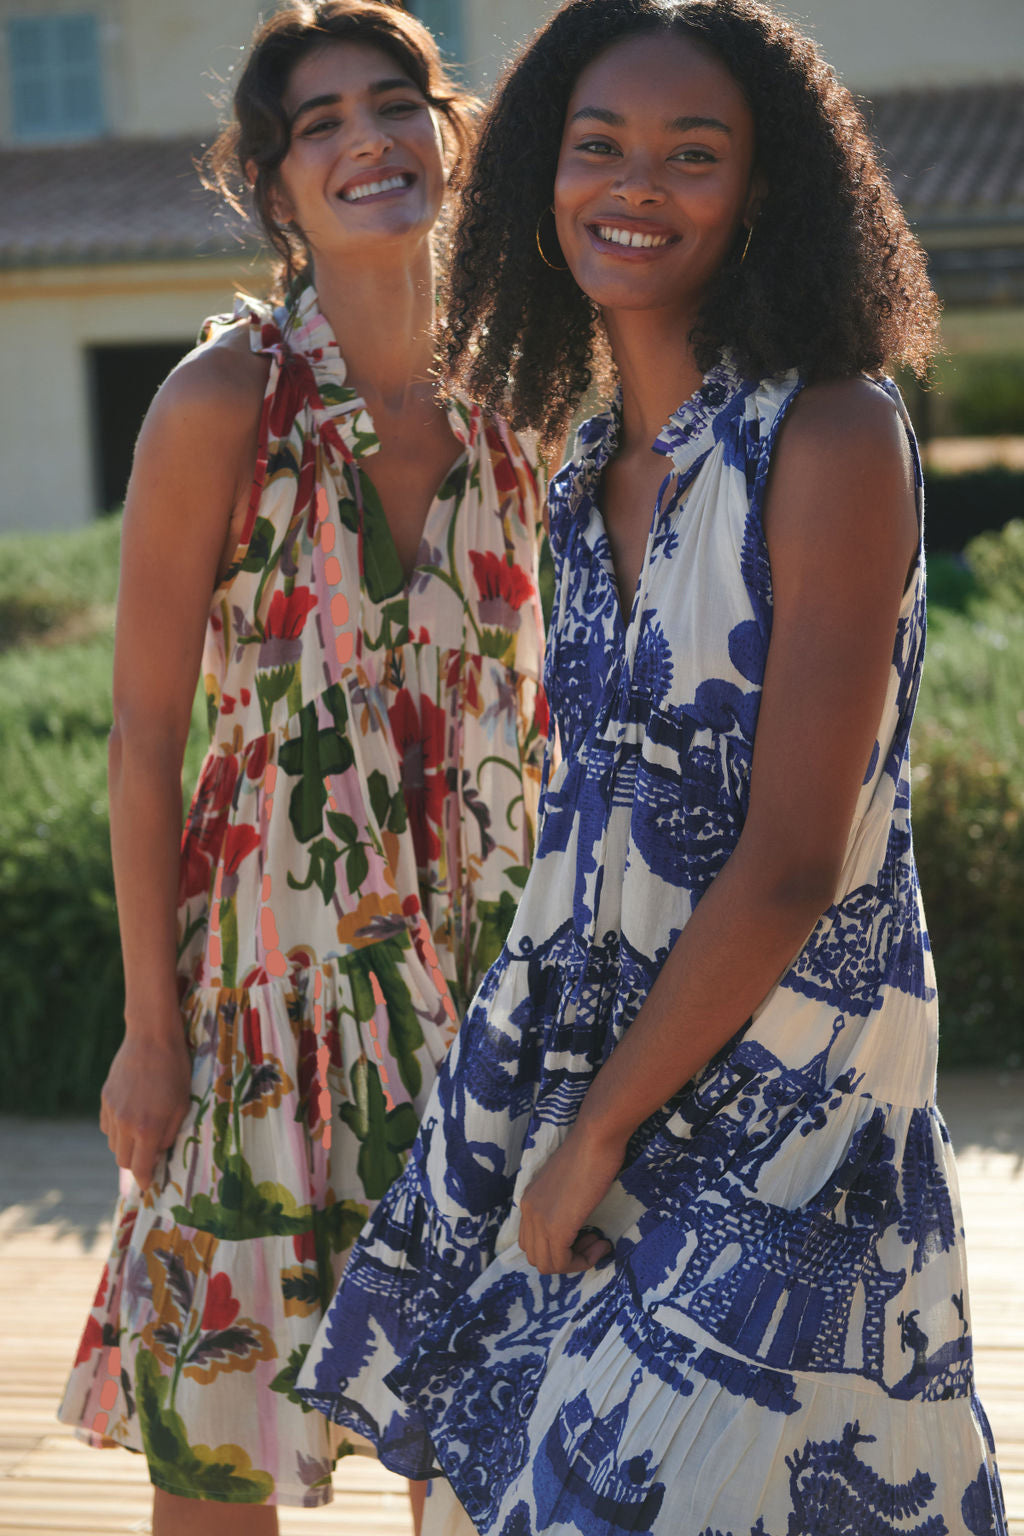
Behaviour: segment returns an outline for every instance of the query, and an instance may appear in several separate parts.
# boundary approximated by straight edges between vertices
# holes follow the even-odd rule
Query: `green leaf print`
[[[485,625],[481,629],[479,637],[479,648],[482,655],[490,658],[505,659],[511,664],[514,659],[514,637],[510,632],[497,628],[490,628]]]
[[[345,1252],[352,1246],[369,1216],[369,1206],[355,1200],[343,1199],[313,1213],[313,1221],[319,1253],[323,1244],[332,1253],[337,1254]],[[325,1296],[329,1297],[334,1288],[333,1278],[327,1277]]]
[[[240,567],[242,571],[255,572],[262,571],[267,565],[273,548],[274,528],[270,520],[263,517],[257,517],[247,551]]]
[[[368,789],[370,802],[375,821],[382,830],[387,830],[400,835],[407,827],[407,809],[404,796],[400,788],[392,794],[386,775],[375,769],[368,776]]]
[[[338,1115],[361,1143],[357,1165],[358,1173],[368,1198],[380,1199],[401,1172],[404,1162],[403,1154],[412,1144],[417,1134],[418,1119],[410,1103],[403,1103],[388,1111],[378,1069],[363,1056],[354,1066],[351,1075],[354,1102],[340,1105]]]
[[[517,903],[510,893],[504,891],[498,901],[479,900],[476,911],[477,921],[477,937],[474,954],[474,967],[478,974],[483,974],[500,954],[517,909]]]
[[[366,963],[375,973],[384,996],[388,1023],[388,1046],[398,1065],[401,1080],[411,1096],[416,1096],[422,1085],[422,1070],[415,1054],[425,1040],[402,969],[408,940],[401,937],[398,941],[375,944],[361,954],[366,955]]]
[[[281,746],[277,755],[280,770],[299,780],[292,790],[289,802],[289,818],[299,842],[308,842],[322,831],[327,794],[323,778],[344,773],[354,762],[353,750],[344,729],[347,724],[347,712],[337,707],[337,699],[329,702],[335,726],[318,729],[315,701],[307,706],[299,715],[299,733]],[[339,712],[343,723],[338,725]]]
[[[269,731],[271,724],[271,716],[274,704],[286,696],[296,679],[296,666],[290,665],[256,673],[256,688],[264,730]]]
[[[309,1350],[310,1345],[304,1344],[293,1349],[286,1364],[270,1383],[270,1390],[285,1395],[290,1402],[308,1412],[314,1410],[300,1398],[295,1389],[296,1383]]]
[[[368,475],[360,468],[355,471],[359,476],[363,509],[364,532],[363,536],[364,576],[367,594],[374,603],[379,603],[403,591],[405,584],[405,575],[377,492]]]
[[[443,501],[463,498],[465,491],[469,468],[468,460],[464,454],[453,466],[438,492],[437,499]]]
[[[204,1192],[195,1195],[190,1206],[176,1205],[172,1213],[179,1223],[231,1240],[278,1235],[297,1235],[310,1230],[312,1212],[307,1204],[300,1205],[285,1186],[272,1181],[254,1182],[248,1164],[240,1153],[235,1153],[225,1158],[215,1200]]]
[[[358,830],[355,820],[347,814],[339,812],[328,812],[326,820],[330,829],[342,844],[348,846],[354,844],[357,840]]]
[[[300,891],[309,889],[315,884],[321,892],[325,905],[332,901],[336,888],[336,863],[338,856],[338,848],[332,840],[325,838],[318,838],[309,847],[310,863],[306,878],[299,882],[289,870],[287,877],[288,887]]]
[[[165,1405],[170,1380],[161,1375],[158,1364],[151,1354],[140,1348],[136,1362],[136,1379],[138,1390],[138,1411],[144,1446],[152,1481],[167,1492],[237,1504],[253,1504],[265,1502],[274,1491],[274,1481],[270,1474],[252,1467],[248,1454],[237,1445],[223,1444],[216,1447],[189,1444],[184,1420],[174,1409]]]
[[[360,890],[369,872],[369,861],[362,845],[356,845],[351,848],[346,858],[346,880],[350,891],[354,893]]]
[[[235,986],[238,955],[238,929],[235,897],[226,899],[222,899],[219,904],[219,916],[222,953],[221,964],[221,985],[228,988]]]

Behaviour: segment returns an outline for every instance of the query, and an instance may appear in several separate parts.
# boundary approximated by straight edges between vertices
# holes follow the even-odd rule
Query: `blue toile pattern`
[[[617,1536],[1006,1536],[992,1441],[974,1390],[961,1220],[947,1133],[934,1103],[937,1016],[933,969],[911,846],[908,740],[925,639],[922,557],[902,601],[889,687],[834,899],[785,973],[736,1037],[634,1135],[618,1180],[593,1216],[615,1253],[583,1276],[540,1276],[517,1246],[519,1195],[571,1126],[593,1076],[635,1018],[678,934],[736,846],[747,811],[755,733],[772,622],[772,580],[760,516],[776,434],[801,386],[795,375],[751,383],[724,361],[657,438],[666,471],[629,620],[621,612],[596,493],[619,428],[617,408],[587,422],[549,494],[557,589],[545,672],[562,758],[546,786],[538,850],[514,924],[449,1053],[406,1168],[364,1231],[299,1381],[306,1401],[374,1439],[386,1464],[412,1477],[446,1474],[478,1531],[489,1536]],[[906,423],[897,391],[879,385]]]

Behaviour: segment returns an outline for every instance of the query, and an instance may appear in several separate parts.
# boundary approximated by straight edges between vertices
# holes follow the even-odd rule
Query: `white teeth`
[[[360,185],[342,194],[345,200],[354,201],[386,191],[404,187],[406,183],[406,177],[402,175],[396,175],[378,182]]]
[[[625,230],[614,226],[598,226],[597,232],[602,240],[611,243],[615,243],[632,248],[659,248],[669,243],[669,237]]]

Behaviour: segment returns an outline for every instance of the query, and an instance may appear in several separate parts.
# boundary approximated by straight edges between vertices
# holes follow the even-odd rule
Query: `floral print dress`
[[[229,571],[212,599],[203,665],[213,739],[186,822],[180,863],[179,978],[193,1069],[190,1110],[174,1146],[145,1195],[132,1182],[117,1211],[114,1241],[60,1412],[93,1445],[116,1443],[146,1452],[153,1484],[173,1494],[233,1502],[319,1504],[330,1499],[330,1471],[347,1438],[297,1399],[294,1381],[357,1232],[402,1166],[443,1055],[476,983],[500,950],[530,863],[546,722],[538,577],[540,507],[535,469],[515,436],[459,399],[448,407],[455,461],[429,510],[414,573],[407,583],[368,471],[379,445],[310,286],[281,311],[249,306],[252,346],[270,362],[249,518]]]
[[[908,743],[925,642],[924,575],[920,553],[900,610],[889,684],[833,901],[782,976],[738,1034],[632,1138],[620,1175],[590,1220],[614,1243],[614,1254],[584,1275],[539,1275],[517,1245],[519,1196],[567,1132],[594,1075],[637,1014],[678,934],[736,846],[746,816],[762,683],[772,627],[772,575],[760,517],[777,432],[801,384],[794,375],[753,383],[723,362],[656,439],[666,467],[629,620],[623,620],[597,494],[619,430],[616,411],[590,421],[548,495],[557,595],[547,650],[547,688],[564,755],[544,797],[538,851],[507,945],[481,987],[441,1073],[408,1164],[362,1235],[299,1383],[311,1402],[375,1439],[386,1464],[417,1477],[440,1465],[480,1534],[608,1536],[1005,1536],[1005,1518],[986,1420],[975,1394],[961,1216],[947,1134],[934,1102],[937,1020],[934,974],[912,853]],[[880,385],[904,419],[896,389]]]

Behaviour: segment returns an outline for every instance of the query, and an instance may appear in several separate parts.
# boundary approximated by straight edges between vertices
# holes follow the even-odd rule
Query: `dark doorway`
[[[93,424],[96,505],[101,514],[117,510],[122,506],[130,472],[135,442],[145,414],[158,388],[168,373],[195,344],[191,341],[122,345],[95,346],[88,349],[88,374]]]

